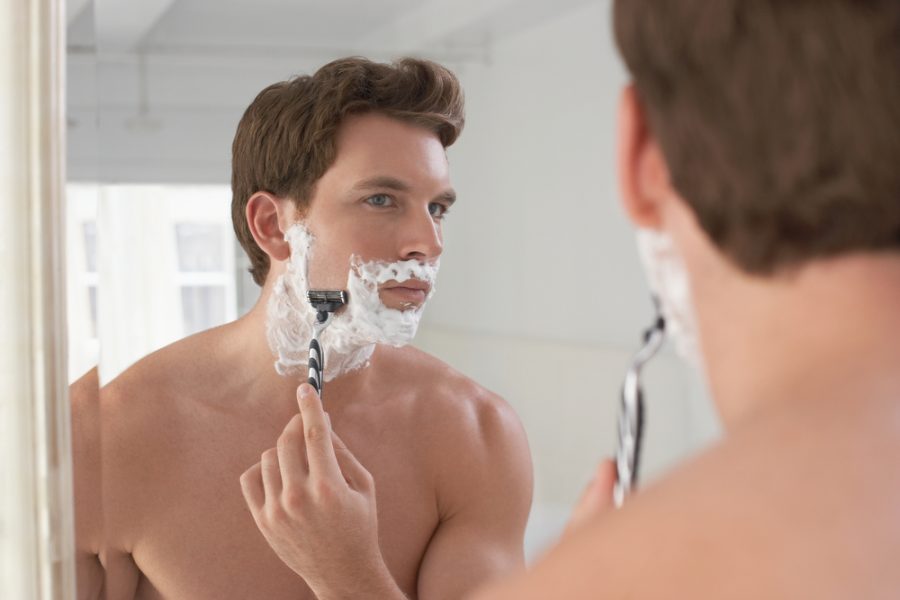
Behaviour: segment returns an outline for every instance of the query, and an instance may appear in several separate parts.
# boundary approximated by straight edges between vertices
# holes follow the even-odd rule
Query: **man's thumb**
[[[611,458],[601,462],[597,469],[593,478],[583,493],[573,512],[572,516],[566,529],[566,534],[580,527],[593,518],[613,506],[612,495],[616,477],[616,470],[615,463]]]

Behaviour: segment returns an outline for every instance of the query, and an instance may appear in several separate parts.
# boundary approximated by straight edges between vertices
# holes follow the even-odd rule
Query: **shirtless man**
[[[622,95],[619,138],[620,176],[626,210],[636,226],[672,240],[673,253],[688,278],[706,377],[726,431],[725,439],[667,477],[629,497],[621,510],[608,510],[613,472],[605,463],[579,509],[579,524],[528,573],[475,595],[480,600],[635,598],[868,599],[900,598],[900,240],[900,4],[893,0],[715,0],[616,0],[615,21],[618,43],[635,81]]]
[[[462,94],[454,75],[434,63],[408,59],[390,66],[348,58],[325,66],[314,75],[270,86],[248,107],[235,136],[233,164],[233,215],[237,236],[251,258],[253,277],[263,287],[259,303],[239,320],[178,342],[143,359],[95,394],[96,372],[73,385],[79,598],[98,597],[103,586],[106,599],[168,599],[459,598],[479,583],[523,564],[523,534],[531,500],[531,463],[522,428],[506,403],[439,361],[412,348],[370,343],[396,334],[376,331],[371,338],[348,311],[368,292],[385,319],[415,323],[433,283],[424,279],[382,280],[349,301],[330,328],[356,334],[323,334],[326,356],[325,413],[315,393],[298,404],[298,384],[306,379],[306,367],[295,360],[309,343],[306,301],[274,316],[270,307],[298,299],[298,264],[311,286],[342,290],[363,261],[382,261],[433,269],[442,249],[441,220],[454,199],[445,151],[462,129]],[[264,537],[269,518],[304,515],[306,530],[287,541],[306,554],[303,566],[285,565]],[[310,247],[295,244],[297,231],[303,232]],[[257,493],[269,493],[268,506],[259,505]],[[284,376],[275,373],[273,354],[278,356]]]

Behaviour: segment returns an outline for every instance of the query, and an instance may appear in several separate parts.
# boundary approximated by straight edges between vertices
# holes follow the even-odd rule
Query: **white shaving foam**
[[[680,357],[693,367],[702,369],[702,358],[700,350],[699,336],[691,294],[688,275],[682,259],[669,235],[655,230],[639,229],[637,233],[637,243],[639,252],[651,290],[659,300],[661,312],[666,321],[666,332],[671,336]]]
[[[404,282],[414,278],[430,285],[426,301],[434,294],[439,262],[424,263],[414,260],[396,262],[364,261],[355,255],[351,257],[347,284],[348,304],[338,311],[320,338],[325,354],[325,381],[329,381],[343,374],[366,366],[378,343],[398,347],[411,343],[415,335],[426,303],[405,311],[384,306],[379,295],[379,286],[389,281]],[[305,226],[297,222],[289,228],[285,236],[291,248],[291,257],[285,272],[276,281],[267,308],[267,336],[270,347],[276,356],[275,369],[280,375],[305,375],[308,363],[308,347],[313,334],[316,312],[306,299],[308,288],[308,266],[313,254],[314,238]]]

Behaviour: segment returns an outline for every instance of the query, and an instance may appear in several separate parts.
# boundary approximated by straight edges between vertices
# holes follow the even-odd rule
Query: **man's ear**
[[[649,128],[646,114],[633,84],[629,84],[623,91],[620,99],[618,133],[618,170],[623,206],[630,219],[638,228],[660,229],[662,220],[662,202],[676,194],[670,184],[668,167],[660,147]]]
[[[271,260],[284,261],[290,257],[290,247],[285,238],[282,224],[286,222],[286,215],[282,215],[285,205],[284,201],[266,192],[258,192],[251,196],[247,203],[245,216],[251,232],[258,246],[269,256]]]

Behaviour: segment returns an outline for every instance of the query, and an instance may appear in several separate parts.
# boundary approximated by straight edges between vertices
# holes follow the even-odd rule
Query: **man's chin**
[[[388,309],[406,313],[407,312],[414,313],[419,311],[424,307],[424,303],[404,302],[381,302]]]
[[[406,297],[408,294],[398,294],[390,290],[379,294],[379,299],[382,305],[388,309],[403,312],[416,312],[422,309],[426,302],[426,298],[422,298],[417,295],[416,297]]]

